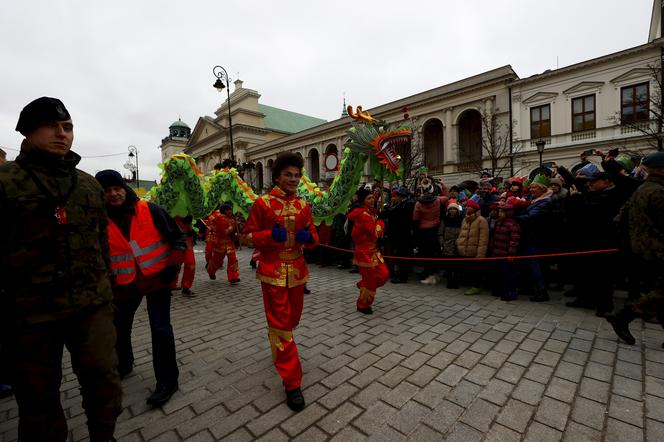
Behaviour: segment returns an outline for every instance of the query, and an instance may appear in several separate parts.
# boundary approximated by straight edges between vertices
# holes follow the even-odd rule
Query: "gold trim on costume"
[[[268,337],[270,344],[272,355],[273,361],[276,361],[277,357],[277,351],[284,351],[284,345],[281,341],[280,338],[287,342],[293,342],[293,332],[291,331],[283,330],[271,327],[268,327]]]
[[[281,259],[288,260],[294,260],[302,256],[303,254],[302,250],[301,249],[297,249],[295,250],[284,250],[279,252],[279,256]]]
[[[359,300],[362,304],[372,304],[375,298],[375,296],[376,292],[370,290],[365,287],[361,287],[360,289]]]

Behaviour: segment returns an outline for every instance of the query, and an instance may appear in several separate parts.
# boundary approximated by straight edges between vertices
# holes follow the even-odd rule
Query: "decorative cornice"
[[[563,94],[568,95],[566,96],[574,95],[586,92],[597,91],[606,83],[602,81],[583,81],[563,91]]]
[[[555,101],[555,99],[559,94],[556,92],[538,92],[533,95],[521,101],[523,104],[530,105],[551,102]]]
[[[651,69],[647,68],[634,68],[610,80],[610,82],[616,85],[623,84],[635,80],[639,79],[650,78],[653,73]]]

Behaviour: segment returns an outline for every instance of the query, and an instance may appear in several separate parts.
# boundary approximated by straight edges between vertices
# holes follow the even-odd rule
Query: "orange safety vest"
[[[154,225],[147,201],[139,200],[135,205],[136,213],[132,219],[130,229],[130,241],[127,240],[114,222],[110,220],[108,230],[110,251],[111,271],[115,278],[116,284],[123,285],[131,283],[135,279],[137,263],[142,274],[147,277],[154,276],[166,267],[170,248]]]

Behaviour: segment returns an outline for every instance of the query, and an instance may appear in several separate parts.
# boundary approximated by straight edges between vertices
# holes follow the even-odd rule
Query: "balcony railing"
[[[596,130],[592,129],[594,130],[589,130],[578,132],[576,132],[572,133],[571,140],[574,141],[579,141],[584,140],[595,139],[596,137]]]

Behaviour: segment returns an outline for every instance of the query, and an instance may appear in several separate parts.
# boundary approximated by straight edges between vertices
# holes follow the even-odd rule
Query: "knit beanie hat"
[[[600,172],[600,171],[597,166],[596,167],[593,163],[589,163],[581,168],[577,171],[577,175],[581,175],[585,177],[589,177],[594,175]]]
[[[15,131],[26,134],[37,128],[43,124],[58,121],[65,121],[71,118],[69,113],[62,102],[58,98],[42,97],[34,100],[24,107],[20,114]]]
[[[124,179],[119,172],[111,169],[107,169],[99,172],[94,176],[100,184],[104,189],[114,186],[126,188],[126,184]]]
[[[480,209],[480,205],[478,203],[471,199],[469,199],[466,203],[466,207],[468,207],[472,208],[477,211],[481,210]]]
[[[448,211],[453,208],[460,212],[461,210],[461,208],[457,201],[453,199],[452,199],[450,200],[449,201],[446,210],[447,211]]]

